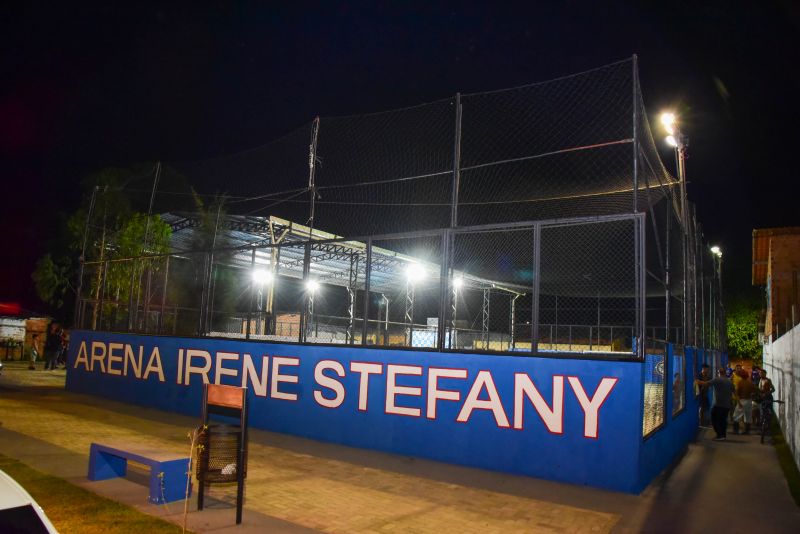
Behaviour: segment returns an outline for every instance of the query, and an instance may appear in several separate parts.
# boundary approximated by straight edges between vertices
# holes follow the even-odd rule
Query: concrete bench
[[[88,478],[93,481],[103,480],[126,476],[128,459],[150,467],[148,502],[156,504],[184,499],[186,492],[186,483],[189,458],[153,449],[124,446],[112,446],[93,442],[90,447]]]

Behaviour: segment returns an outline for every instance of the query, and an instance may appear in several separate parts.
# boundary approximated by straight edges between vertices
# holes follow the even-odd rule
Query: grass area
[[[775,418],[773,418],[772,425],[773,443],[777,452],[778,460],[788,484],[790,492],[797,505],[800,506],[800,471],[794,461],[793,454],[785,440],[780,428]]]
[[[0,468],[13,478],[30,493],[43,509],[57,530],[61,532],[77,532],[89,534],[106,534],[138,532],[157,533],[181,533],[181,527],[158,518],[147,515],[133,508],[95,494],[59,478],[38,471],[14,459],[0,455]]]

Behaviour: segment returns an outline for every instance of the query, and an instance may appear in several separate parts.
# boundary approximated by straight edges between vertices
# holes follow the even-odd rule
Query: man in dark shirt
[[[59,325],[55,322],[50,324],[49,331],[46,338],[45,349],[46,362],[45,367],[46,370],[50,369],[55,370],[59,351],[61,344],[61,337],[59,331]]]
[[[707,418],[710,410],[708,396],[708,387],[707,385],[700,385],[699,382],[696,386],[696,391],[699,409],[699,421],[701,426],[708,425]],[[698,380],[702,381],[706,384],[710,379],[710,366],[707,364],[702,364],[701,371]]]
[[[732,397],[734,390],[733,384],[729,378],[727,378],[725,369],[719,369],[717,377],[711,380],[695,380],[698,385],[708,385],[712,388],[714,395],[714,400],[711,412],[712,425],[716,433],[715,441],[722,441],[726,440],[727,430],[727,419],[732,403]]]

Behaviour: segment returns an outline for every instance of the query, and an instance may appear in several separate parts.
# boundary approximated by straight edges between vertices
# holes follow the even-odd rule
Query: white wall
[[[771,343],[765,344],[763,348],[764,366],[776,389],[774,398],[785,401],[785,404],[775,405],[786,440],[792,450],[796,464],[800,467],[800,323],[794,328]]]
[[[7,339],[12,339],[15,341],[23,341],[25,338],[25,319],[21,319],[9,317],[0,317],[0,341],[4,341]]]

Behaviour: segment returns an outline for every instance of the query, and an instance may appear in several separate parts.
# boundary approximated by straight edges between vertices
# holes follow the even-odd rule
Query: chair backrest
[[[246,388],[225,385],[207,384],[207,403],[211,405],[242,410],[244,406]]]

